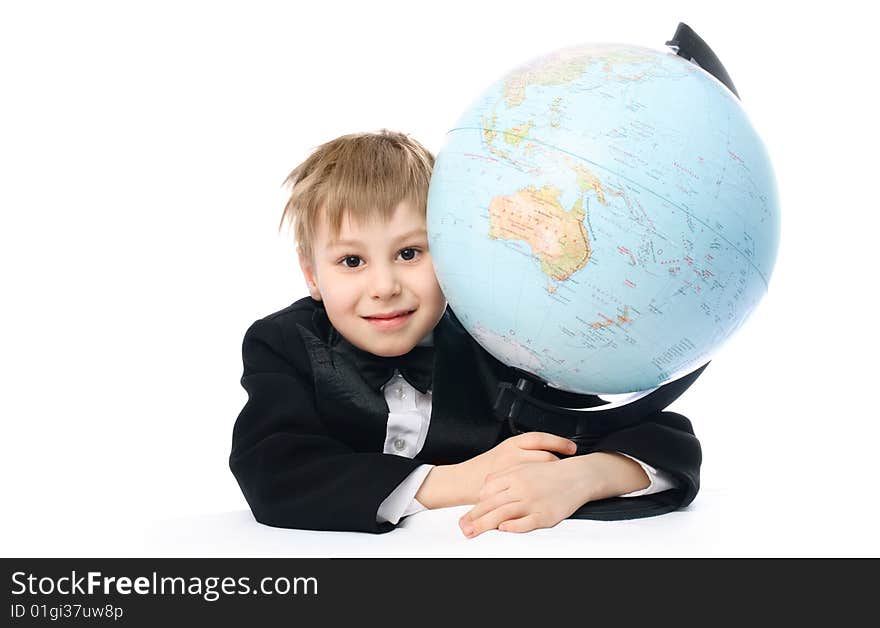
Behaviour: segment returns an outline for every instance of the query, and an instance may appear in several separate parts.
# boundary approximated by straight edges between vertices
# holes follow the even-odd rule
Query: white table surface
[[[771,517],[759,514],[765,505],[774,503],[751,499],[752,508],[743,508],[742,500],[723,489],[703,490],[688,508],[655,517],[613,522],[567,519],[553,528],[518,534],[491,531],[467,540],[457,527],[457,519],[470,508],[465,506],[421,512],[406,519],[397,529],[385,534],[310,531],[274,528],[258,524],[246,510],[159,521],[147,530],[144,547],[147,556],[356,557],[612,557],[795,556],[878,555],[878,542],[865,543],[868,536],[864,533],[824,535],[822,544],[810,542],[829,523],[821,518],[807,517],[795,522],[791,516]]]

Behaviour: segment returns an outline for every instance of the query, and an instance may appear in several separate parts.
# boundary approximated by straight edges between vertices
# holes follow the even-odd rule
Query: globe
[[[708,72],[669,51],[621,44],[592,44],[559,50],[515,69],[484,92],[451,129],[436,160],[428,195],[429,244],[440,286],[461,323],[483,348],[504,364],[526,371],[552,387],[583,394],[619,394],[650,390],[700,368],[741,327],[767,291],[778,249],[780,221],[775,179],[768,153],[737,98]]]

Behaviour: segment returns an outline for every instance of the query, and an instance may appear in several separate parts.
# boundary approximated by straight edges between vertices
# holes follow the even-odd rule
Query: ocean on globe
[[[515,69],[485,92],[450,131],[435,164],[428,196],[429,244],[439,282],[449,304],[469,333],[499,361],[531,373],[553,387],[584,394],[616,394],[649,390],[698,369],[735,333],[766,293],[778,250],[780,219],[775,180],[768,153],[737,98],[708,72],[669,51],[617,44],[596,44],[562,49]]]

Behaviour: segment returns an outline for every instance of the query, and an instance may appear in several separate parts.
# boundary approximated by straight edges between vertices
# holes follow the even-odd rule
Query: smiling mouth
[[[369,320],[391,320],[402,317],[412,314],[416,310],[401,310],[393,312],[384,314],[376,314],[378,315],[363,317]]]

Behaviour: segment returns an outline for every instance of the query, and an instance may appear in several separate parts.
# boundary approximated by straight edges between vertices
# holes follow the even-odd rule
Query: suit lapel
[[[297,325],[310,359],[314,380],[317,410],[328,419],[325,424],[334,437],[348,444],[358,451],[383,451],[387,425],[388,409],[383,394],[372,389],[359,374],[356,367],[346,354],[337,348],[339,336],[330,325],[322,308],[317,308],[313,317],[314,332],[301,325]]]

